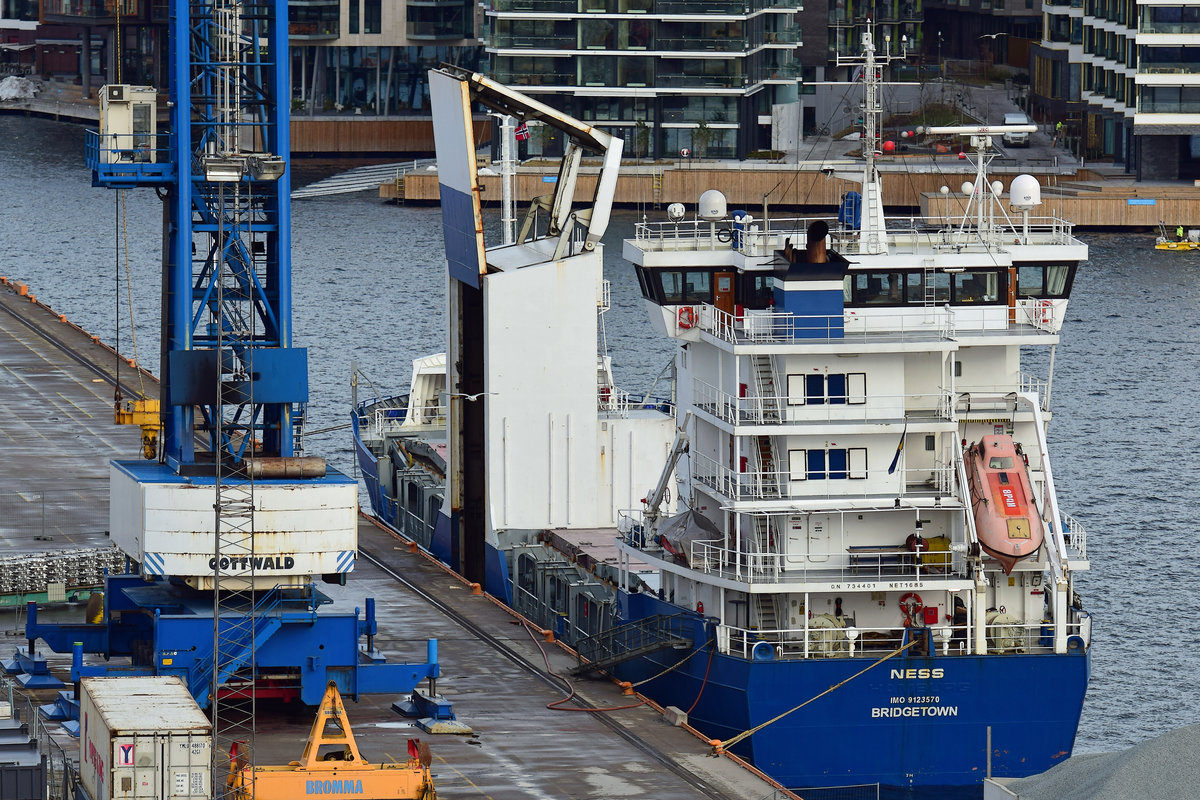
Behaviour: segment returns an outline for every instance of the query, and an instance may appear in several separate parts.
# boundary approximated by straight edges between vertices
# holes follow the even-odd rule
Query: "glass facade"
[[[292,69],[292,113],[312,115],[359,113],[377,115],[429,115],[427,72],[443,63],[452,63],[477,70],[479,50],[475,47],[455,47],[439,45],[392,47],[361,47],[307,46],[294,43],[291,49]]]
[[[493,0],[487,10],[486,54],[495,80],[523,88],[539,100],[607,129],[626,140],[626,152],[641,157],[677,157],[684,148],[696,156],[737,157],[770,147],[770,125],[759,121],[770,116],[772,104],[797,100],[801,72],[797,58],[800,41],[797,0],[781,3],[762,0]],[[525,146],[527,154],[554,153],[555,137],[534,135]],[[557,15],[551,19],[533,19],[530,14]]]

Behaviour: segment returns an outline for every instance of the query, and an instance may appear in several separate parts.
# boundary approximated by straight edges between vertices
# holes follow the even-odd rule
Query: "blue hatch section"
[[[479,286],[480,265],[478,256],[479,248],[474,224],[475,204],[473,196],[457,191],[443,183],[440,187],[443,223],[444,244],[450,277],[476,288]]]

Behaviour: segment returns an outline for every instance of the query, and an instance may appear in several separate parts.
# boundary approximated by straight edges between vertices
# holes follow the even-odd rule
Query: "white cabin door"
[[[787,521],[787,564],[797,566],[814,563],[822,563],[829,560],[831,547],[830,516],[826,514],[791,515]]]

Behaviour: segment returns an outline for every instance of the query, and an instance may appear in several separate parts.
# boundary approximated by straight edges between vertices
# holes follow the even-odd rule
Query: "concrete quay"
[[[338,611],[363,607],[365,597],[376,597],[379,632],[373,643],[393,662],[424,661],[427,638],[438,638],[441,671],[435,690],[453,703],[459,721],[472,728],[470,736],[428,735],[390,709],[399,696],[377,695],[346,703],[351,725],[367,761],[405,760],[408,738],[423,738],[432,747],[435,784],[445,797],[490,799],[653,797],[659,800],[794,798],[731,757],[711,757],[709,745],[689,730],[668,724],[657,709],[604,680],[573,680],[574,698],[561,678],[575,661],[570,652],[542,640],[507,609],[469,587],[441,565],[365,517],[360,522],[360,559],[345,587],[322,585]],[[106,346],[30,296],[30,290],[10,281],[0,284],[0,377],[6,389],[0,396],[4,435],[0,442],[0,486],[91,487],[78,501],[79,517],[60,520],[50,540],[22,541],[5,533],[4,548],[106,543],[107,503],[107,460],[140,457],[139,430],[112,424],[112,384],[120,365],[121,381],[152,378],[133,369]],[[315,712],[300,705],[265,701],[259,704],[255,761],[259,764],[285,764],[299,758]],[[25,644],[20,609],[5,617],[6,657]],[[63,602],[40,613],[41,619],[83,620],[83,605]],[[68,757],[79,747],[56,723],[45,723],[47,734]],[[43,690],[17,698],[19,707],[51,702],[55,693]],[[51,655],[51,671],[68,682],[70,655]],[[591,707],[602,711],[556,710],[547,707],[557,701],[568,708]]]

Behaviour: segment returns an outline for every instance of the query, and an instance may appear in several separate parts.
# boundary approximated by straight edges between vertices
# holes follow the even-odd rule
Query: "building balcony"
[[[1162,22],[1142,19],[1137,32],[1149,34],[1200,35],[1200,22]]]
[[[1146,114],[1200,114],[1200,101],[1148,101],[1144,99],[1138,103],[1137,114],[1140,116]]]
[[[496,49],[522,49],[563,51],[576,49],[576,41],[574,36],[563,36],[547,35],[543,36],[531,35],[518,35],[507,33],[494,33],[488,37],[487,46]]]
[[[1200,74],[1200,62],[1146,62],[1143,58],[1138,67],[1138,73],[1142,75],[1165,75],[1169,74],[1186,75],[1193,75]]]
[[[693,0],[657,0],[654,5],[654,13],[664,15],[673,14],[702,15],[746,15],[752,10],[749,0],[711,0],[698,4]]]
[[[559,72],[541,72],[535,73],[519,72],[497,68],[492,76],[494,80],[506,85],[530,87],[551,87],[560,86],[567,87],[576,85],[576,77],[574,72],[565,73]]]
[[[764,35],[763,43],[768,45],[779,44],[785,44],[798,45],[802,44],[802,31],[798,28],[790,28],[777,31],[767,31]]]
[[[116,6],[113,0],[42,0],[42,19],[48,23],[85,24],[115,24],[115,16]],[[144,8],[141,0],[121,0],[121,15],[130,19],[140,18]]]
[[[579,12],[577,3],[573,0],[493,0],[492,8],[495,12],[504,13],[570,14]]]
[[[748,85],[749,81],[747,76],[738,74],[724,75],[689,75],[660,73],[655,82],[655,86],[663,88],[690,88],[695,89],[710,88],[741,89]]]
[[[655,40],[655,49],[660,51],[679,52],[696,52],[703,51],[726,52],[745,52],[749,47],[749,41],[746,37],[711,39],[699,40],[693,37],[672,37],[659,35]]]

